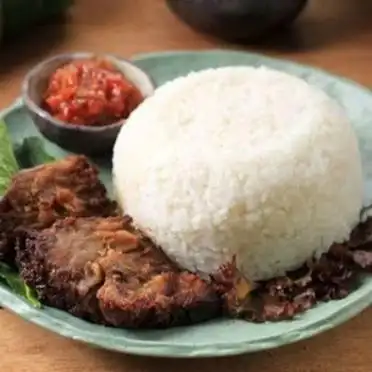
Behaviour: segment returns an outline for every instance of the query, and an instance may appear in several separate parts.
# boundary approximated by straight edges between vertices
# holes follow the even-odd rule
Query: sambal
[[[53,73],[49,79],[48,84],[44,97],[43,107],[54,117],[68,124],[91,126],[102,126],[111,124],[127,118],[132,111],[142,102],[144,98],[141,93],[109,60],[94,58],[92,59],[86,59],[76,60],[65,65],[59,68]]]

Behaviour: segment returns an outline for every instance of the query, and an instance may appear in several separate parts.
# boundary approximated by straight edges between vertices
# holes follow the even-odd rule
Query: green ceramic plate
[[[360,312],[372,303],[372,276],[365,279],[359,289],[343,300],[321,304],[294,320],[280,323],[252,324],[241,321],[226,320],[222,319],[196,326],[158,331],[133,331],[107,328],[91,324],[73,317],[64,312],[49,308],[35,309],[4,287],[0,287],[0,304],[28,320],[64,336],[100,347],[117,351],[135,354],[168,357],[199,357],[232,355],[272,348],[302,340],[329,329],[351,318]],[[357,132],[363,156],[366,189],[365,204],[370,203],[372,199],[372,160],[372,120],[372,94],[366,89],[352,82],[316,69],[257,55],[224,51],[210,51],[208,52],[174,52],[137,56],[134,60],[139,66],[147,71],[158,84],[193,70],[226,65],[265,65],[295,74],[324,89],[345,107]],[[37,130],[22,109],[22,103],[19,102],[2,114],[6,121],[13,141],[18,142],[24,137],[37,134]],[[67,153],[46,140],[46,147],[53,156],[62,157]],[[101,166],[103,180],[110,186],[110,164],[103,162]]]

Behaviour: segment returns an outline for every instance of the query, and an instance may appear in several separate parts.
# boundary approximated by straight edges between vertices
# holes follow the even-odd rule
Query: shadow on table
[[[350,41],[357,44],[359,38],[372,31],[372,22],[370,21],[372,16],[372,2],[364,0],[329,0],[325,1],[321,0],[313,0],[308,2],[308,7],[293,26],[276,34],[271,38],[263,42],[259,47],[265,49],[271,48],[278,51],[305,50],[311,50],[334,45],[340,42]]]
[[[246,47],[250,49],[253,47],[257,52],[266,52],[270,51],[283,53],[300,51],[300,52],[320,49],[325,47],[329,47],[340,42],[349,41],[353,43],[357,43],[359,38],[372,32],[372,2],[364,0],[329,0],[325,1],[321,0],[311,0],[303,13],[292,25],[274,31],[270,34],[254,42],[235,44],[232,45],[240,49]],[[231,48],[231,44],[222,43]]]

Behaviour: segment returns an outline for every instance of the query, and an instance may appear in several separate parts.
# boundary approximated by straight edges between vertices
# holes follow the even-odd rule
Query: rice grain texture
[[[139,227],[149,234],[170,257],[189,270],[210,273],[235,255],[240,269],[252,280],[268,279],[300,266],[311,257],[326,251],[333,242],[340,242],[347,238],[352,228],[359,220],[363,192],[361,162],[356,137],[343,109],[332,99],[323,92],[294,76],[262,67],[224,67],[196,72],[163,85],[134,112],[121,130],[114,149],[113,164],[113,177],[117,198],[124,211],[132,216]]]

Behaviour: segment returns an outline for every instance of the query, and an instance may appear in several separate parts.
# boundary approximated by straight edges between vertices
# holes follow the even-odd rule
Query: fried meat
[[[191,273],[183,271],[168,259],[162,251],[140,232],[134,228],[130,219],[126,217],[113,217],[109,218],[68,218],[58,221],[51,227],[42,231],[28,232],[23,244],[17,247],[17,261],[21,275],[27,284],[36,289],[41,301],[48,305],[66,310],[72,314],[95,322],[118,327],[136,328],[147,327],[158,328],[195,323],[218,316],[221,308],[219,299],[212,285]]]
[[[51,226],[57,219],[69,216],[83,217],[94,216],[109,216],[114,214],[115,208],[115,203],[111,202],[107,197],[105,188],[99,180],[97,169],[91,165],[85,156],[69,156],[62,160],[22,171],[15,175],[6,193],[0,202],[0,259],[11,263],[14,258],[14,246],[18,231],[26,228],[41,229]]]

